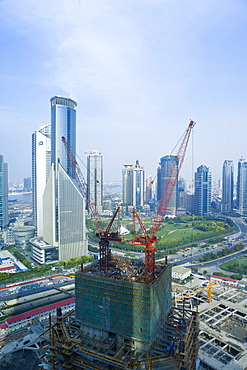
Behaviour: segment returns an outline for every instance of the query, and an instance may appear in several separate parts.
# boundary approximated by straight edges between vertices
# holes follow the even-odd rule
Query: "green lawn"
[[[247,257],[241,257],[237,259],[235,259],[233,260],[221,265],[220,268],[226,271],[230,271],[236,273],[247,275]]]
[[[193,228],[191,224],[166,224],[158,231],[157,235],[158,239],[160,239],[164,238],[168,241],[175,241],[175,240],[184,238],[197,235],[199,234],[203,234],[203,231],[199,230]],[[188,225],[187,227],[185,226]]]

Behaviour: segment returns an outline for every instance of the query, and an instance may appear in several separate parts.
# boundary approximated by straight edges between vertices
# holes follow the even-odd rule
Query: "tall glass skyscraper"
[[[50,169],[43,195],[43,240],[54,248],[58,248],[58,260],[66,260],[88,254],[87,246],[85,220],[85,200],[79,190],[78,185],[75,180],[75,173],[67,154],[66,149],[62,141],[64,136],[72,153],[76,153],[76,108],[77,104],[74,100],[57,96],[50,98],[51,106],[51,162]]]
[[[50,99],[51,107],[51,163],[60,163],[63,168],[69,176],[74,177],[70,163],[69,164],[67,153],[64,145],[61,139],[63,135],[64,136],[72,153],[76,154],[76,111],[77,103],[73,100],[68,98],[64,98],[59,96],[55,96]]]
[[[241,158],[238,163],[237,187],[237,205],[239,212],[242,216],[247,216],[247,162],[245,159]]]
[[[4,158],[1,154],[0,157],[0,230],[5,229],[3,228],[7,226],[9,222],[8,217],[8,164],[4,162]]]
[[[101,214],[103,209],[103,157],[102,153],[98,150],[94,150],[90,152],[87,158],[87,189],[88,193],[87,195],[88,199],[88,203],[92,202],[95,209],[98,214]]]
[[[166,155],[160,159],[160,163],[157,172],[157,201],[159,202],[161,199],[168,180],[171,172],[172,166],[173,166],[176,159],[176,156],[172,155]],[[169,204],[167,208],[167,214],[175,215],[178,205],[178,183],[177,181],[171,197]],[[176,168],[178,164],[179,163],[175,163]],[[177,174],[177,170],[175,173]]]
[[[197,168],[197,172],[195,174],[195,193],[194,202],[195,210],[195,214],[200,216],[209,215],[211,212],[211,208],[212,186],[212,176],[210,171],[209,173],[209,167],[208,167],[204,164],[203,164]]]
[[[223,164],[222,173],[222,197],[221,208],[222,212],[231,212],[233,209],[233,194],[234,180],[233,161],[231,160],[225,160]]]

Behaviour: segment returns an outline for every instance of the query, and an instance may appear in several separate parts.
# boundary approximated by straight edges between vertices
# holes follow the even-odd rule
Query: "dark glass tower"
[[[173,166],[176,159],[176,156],[172,155],[166,155],[160,159],[160,162],[157,173],[157,201],[159,202],[161,199],[168,180]],[[177,181],[170,200],[169,204],[167,208],[167,214],[175,215],[178,205],[178,181]],[[177,166],[177,162],[175,165]]]
[[[200,216],[209,215],[211,212],[211,207],[212,185],[212,179],[211,172],[209,172],[209,167],[208,167],[204,164],[203,164],[197,168],[197,172],[195,174],[195,214]]]

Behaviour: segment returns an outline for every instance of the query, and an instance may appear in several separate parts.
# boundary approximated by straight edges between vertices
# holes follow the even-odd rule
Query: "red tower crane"
[[[145,246],[144,253],[145,251],[145,271],[146,279],[148,280],[154,276],[155,270],[155,250],[154,244],[157,239],[156,235],[162,223],[168,207],[174,189],[183,163],[188,143],[190,136],[192,130],[195,125],[195,121],[190,121],[187,129],[182,137],[182,141],[178,150],[177,154],[170,170],[169,176],[158,207],[154,220],[152,228],[151,235],[148,234],[142,222],[135,209],[133,207],[133,224],[135,224],[135,218],[137,218],[142,231],[144,235],[137,235],[129,241],[130,244],[141,245]]]

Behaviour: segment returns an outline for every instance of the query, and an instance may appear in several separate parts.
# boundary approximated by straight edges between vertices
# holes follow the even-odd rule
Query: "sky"
[[[78,162],[83,172],[88,151],[99,149],[104,157],[104,181],[121,181],[121,172],[124,164],[134,164],[137,158],[147,174],[155,177],[161,156],[170,154],[192,119],[196,122],[180,175],[190,181],[197,167],[204,163],[209,167],[214,181],[219,181],[224,160],[233,160],[236,178],[238,159],[247,157],[247,0],[27,0],[0,0],[0,153],[9,166],[9,179],[22,181],[23,177],[31,177],[31,134],[38,129],[40,124],[50,122],[50,98],[56,94],[77,100],[77,146]]]

